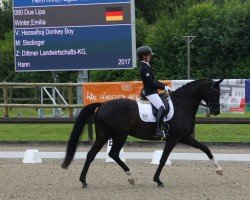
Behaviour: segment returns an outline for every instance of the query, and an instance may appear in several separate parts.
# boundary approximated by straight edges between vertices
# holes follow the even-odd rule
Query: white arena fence
[[[23,159],[23,161],[28,159],[30,162],[25,163],[40,163],[42,159],[63,159],[65,156],[65,152],[40,152],[37,150],[28,150],[24,151],[0,151],[0,159]],[[163,150],[156,150],[153,152],[127,152],[121,151],[120,155],[124,160],[128,159],[137,160],[151,160],[151,164],[155,160],[159,161]],[[171,153],[169,157],[169,160],[197,161],[202,160],[204,161],[209,160],[204,153]],[[218,161],[223,161],[244,162],[250,162],[250,154],[219,154],[215,153],[214,156]],[[102,159],[106,160],[109,159],[108,152],[99,152],[96,157],[96,159]],[[75,159],[85,159],[87,155],[87,152],[77,152],[75,155]]]

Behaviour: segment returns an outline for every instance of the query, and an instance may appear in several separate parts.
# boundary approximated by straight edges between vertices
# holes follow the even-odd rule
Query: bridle
[[[210,90],[206,96],[208,98],[204,99],[203,99],[206,103],[207,104],[201,103],[200,104],[200,105],[210,109],[216,106],[220,106],[221,105],[217,103],[213,103],[213,99],[215,92],[219,94],[220,96],[221,94],[221,93],[218,89],[214,88],[214,84],[212,82],[212,85],[210,89]]]

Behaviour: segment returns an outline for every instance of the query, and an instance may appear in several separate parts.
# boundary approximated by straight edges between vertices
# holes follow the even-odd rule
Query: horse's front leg
[[[164,185],[161,181],[159,177],[162,170],[169,156],[169,155],[174,147],[177,143],[178,139],[173,136],[169,135],[171,136],[167,137],[165,145],[162,156],[160,160],[160,162],[153,179],[153,181],[157,183],[158,185],[158,187],[164,187]]]
[[[216,173],[220,175],[223,175],[223,173],[222,169],[217,161],[212,154],[209,148],[204,144],[203,144],[191,137],[189,137],[189,138],[181,140],[180,142],[186,144],[195,148],[199,149],[204,152],[213,163],[213,164],[216,168]]]

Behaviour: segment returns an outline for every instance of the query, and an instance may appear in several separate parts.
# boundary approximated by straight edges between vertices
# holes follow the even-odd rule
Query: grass
[[[219,125],[209,124],[198,124],[200,125],[196,125],[195,133],[197,141],[198,140],[204,142],[239,142],[250,143],[250,125],[248,124],[244,125],[234,124],[223,124]]]
[[[9,111],[9,115],[10,119],[12,117],[38,117],[38,111],[34,108],[14,108],[10,110]],[[53,109],[49,108],[45,108],[47,109],[44,109],[44,115],[49,117],[53,117]],[[69,115],[69,111],[68,109],[64,109],[63,112],[65,114],[63,115],[68,117]],[[3,109],[4,108],[0,109],[0,117],[2,117],[4,116],[4,112]]]
[[[23,124],[25,125],[19,124],[2,124],[0,127],[0,141],[67,141],[73,125],[67,124],[52,124],[54,125],[49,124],[29,125]],[[228,125],[204,125],[198,124],[200,125],[196,125],[195,135],[198,140],[204,142],[239,142],[250,143],[250,125],[234,125],[236,124]],[[87,142],[88,138],[87,130],[85,129],[82,140]],[[138,140],[129,136],[128,141],[136,141]]]
[[[32,125],[24,124],[0,124],[0,141],[67,141],[70,133],[73,126],[72,124],[30,124]],[[243,125],[231,124],[222,125],[214,124],[197,124],[195,132],[197,140],[204,142],[241,142],[250,143],[250,124]],[[18,113],[23,117],[37,117],[37,113],[35,109],[13,109],[9,112],[11,117],[17,117]],[[239,117],[243,117],[250,118],[250,112],[244,114],[222,114],[216,117],[232,117],[236,118]],[[86,141],[88,140],[87,129],[85,129],[82,140]],[[46,109],[45,113],[51,117],[52,109]],[[128,141],[136,141],[138,140],[129,136]],[[197,117],[205,117],[205,114],[198,114]],[[4,111],[0,110],[0,115],[2,115]],[[64,111],[66,116],[68,111]]]
[[[14,108],[10,110],[9,111],[9,117],[19,117],[17,116],[24,117],[38,117],[38,112],[36,109],[32,108],[29,109],[25,108]],[[246,112],[243,114],[225,113],[221,113],[221,114],[217,116],[212,116],[218,118],[222,117],[245,118],[250,118],[250,112]],[[46,108],[45,110],[44,108],[44,113],[47,117],[48,116],[52,117],[52,112],[53,112],[51,108]],[[69,116],[69,112],[68,109],[65,109],[63,110],[64,116]],[[3,117],[4,112],[2,107],[0,110],[0,117]],[[197,114],[197,117],[206,117],[206,115],[204,114]]]
[[[72,125],[68,124],[52,124],[54,125],[48,124],[31,125],[23,124],[1,124],[0,127],[0,141],[67,141],[72,128]],[[84,134],[86,138],[83,138],[87,140],[87,134]]]

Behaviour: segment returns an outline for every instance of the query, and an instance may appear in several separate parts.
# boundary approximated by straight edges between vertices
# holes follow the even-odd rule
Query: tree
[[[196,37],[192,43],[191,48],[191,78],[197,79],[200,78],[240,78],[249,78],[250,74],[250,70],[247,71],[247,63],[249,63],[249,12],[249,3],[242,3],[236,1],[225,2],[224,5],[218,5],[210,2],[195,5],[184,13],[177,13],[173,19],[165,16],[160,18],[155,25],[152,25],[150,31],[147,41],[157,53],[154,62],[156,68],[156,72],[160,78],[164,78],[181,79],[186,78],[186,43],[180,36],[187,35],[195,35]],[[235,69],[235,67],[240,68],[245,72],[244,74]]]
[[[4,37],[5,33],[13,29],[13,25],[12,12],[12,4],[10,0],[5,0],[2,2],[4,6],[0,7],[0,41],[4,39]]]
[[[185,57],[184,59],[185,41],[181,37],[183,33],[182,27],[179,19],[169,19],[164,16],[151,28],[150,33],[147,40],[149,45],[150,45],[155,53],[155,55],[152,60],[158,79],[182,79],[186,78],[186,72],[184,63]]]
[[[149,24],[142,18],[140,19],[136,19],[136,46],[139,47],[143,45],[145,45],[146,39],[148,35],[150,25],[149,27]]]
[[[250,27],[249,28],[250,20],[250,6],[249,2],[243,3],[239,3],[242,1],[233,1],[233,2],[226,4],[222,11],[223,13],[222,15],[225,20],[226,30],[226,36],[222,41],[223,47],[224,45],[224,50],[223,54],[224,58],[227,58],[224,63],[226,68],[226,75],[231,78],[239,78],[237,77],[246,78],[250,78],[250,70],[246,70],[249,69],[250,59],[249,55],[250,49],[250,43],[249,39]]]
[[[194,78],[206,77],[217,78],[223,77],[226,78],[247,78],[250,74],[247,75],[246,73],[244,77],[232,73],[234,66],[240,66],[235,63],[241,59],[245,60],[249,59],[249,41],[248,37],[249,33],[249,11],[249,4],[245,3],[241,3],[238,1],[231,1],[233,2],[226,3],[221,7],[211,3],[205,3],[194,7],[189,10],[187,18],[188,18],[187,33],[197,35],[193,43],[193,72]]]
[[[4,35],[5,40],[1,41],[0,42],[0,72],[1,70],[0,77],[0,81],[6,81],[10,80],[15,76],[14,71],[14,58],[13,39],[13,33],[11,30]]]
[[[204,2],[208,1],[206,0],[157,0],[151,1],[153,0],[135,0],[136,10],[136,17],[145,19],[149,24],[153,24],[158,21],[158,19],[162,17],[163,16],[165,16],[169,18],[174,18],[176,12],[183,13],[185,13],[187,9],[193,6],[194,5]],[[219,1],[224,1],[222,0],[216,0]]]

